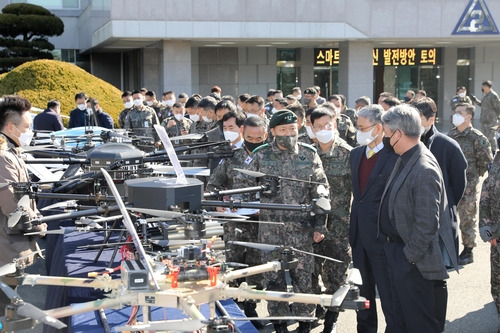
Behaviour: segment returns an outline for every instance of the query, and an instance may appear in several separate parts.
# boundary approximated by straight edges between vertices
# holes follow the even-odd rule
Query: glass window
[[[469,92],[469,84],[472,79],[470,69],[470,58],[471,48],[459,48],[457,51],[457,87],[461,86],[465,86]]]
[[[284,96],[291,94],[293,88],[297,86],[298,79],[297,76],[297,49],[277,49],[277,89],[282,90]]]
[[[11,0],[10,3],[27,3],[36,5],[41,6],[47,9],[79,9],[80,7],[80,1],[78,0]]]

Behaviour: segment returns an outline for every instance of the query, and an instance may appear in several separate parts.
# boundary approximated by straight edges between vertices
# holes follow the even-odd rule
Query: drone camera
[[[145,290],[149,289],[148,272],[142,262],[137,260],[124,260],[121,265],[121,273],[122,279],[127,287],[127,289],[134,290]]]

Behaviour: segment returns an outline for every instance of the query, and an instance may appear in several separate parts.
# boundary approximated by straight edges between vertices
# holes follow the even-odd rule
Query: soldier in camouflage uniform
[[[207,191],[233,189],[233,185],[234,179],[243,175],[234,169],[239,168],[244,168],[244,162],[251,154],[254,149],[265,143],[267,136],[267,125],[263,118],[257,117],[252,117],[245,120],[243,114],[238,111],[230,111],[223,116],[222,122],[225,136],[235,145],[234,154],[232,158],[226,158],[222,160],[211,175],[206,188]],[[261,264],[260,253],[257,249],[247,248],[232,244],[233,241],[258,242],[259,223],[243,222],[224,223],[224,239],[226,247],[226,261],[242,263],[252,266]],[[257,317],[256,308],[256,302],[252,300],[247,300],[244,304],[244,310],[247,317]],[[258,289],[262,289],[261,280],[260,276],[250,276],[244,280],[250,285],[256,285]],[[237,138],[233,133],[240,125],[243,130],[242,136],[239,131]],[[251,321],[258,329],[264,326],[258,321]],[[258,200],[255,194],[251,195],[249,200],[254,201]],[[254,215],[249,219],[258,221],[258,215]],[[225,210],[221,207],[218,211],[223,211]]]
[[[161,126],[165,127],[167,133],[169,137],[174,137],[178,136],[187,135],[191,126],[193,121],[185,117],[185,109],[183,104],[176,102],[173,106],[173,116],[166,119],[162,121]],[[174,144],[178,144],[183,142],[173,142]],[[180,141],[185,141],[184,139]]]
[[[158,117],[161,123],[164,119],[165,119],[172,116],[173,115],[172,110],[174,104],[175,104],[176,100],[175,93],[172,91],[167,91],[162,94],[162,96],[161,105],[158,111]]]
[[[281,185],[277,193],[261,193],[260,199],[262,203],[297,204],[311,204],[313,199],[318,197],[318,186],[322,183],[328,189],[328,182],[319,157],[315,149],[308,145],[297,142],[297,118],[294,113],[288,110],[275,112],[270,122],[271,131],[275,139],[272,143],[263,145],[254,150],[252,156],[245,161],[246,169],[254,171],[259,171],[271,176],[281,176],[307,181],[303,182],[284,179],[280,180]],[[268,210],[260,209],[260,219],[264,221],[273,221],[284,222],[284,226],[265,224],[259,225],[259,242],[269,244],[291,246],[304,251],[312,252],[312,243],[321,241],[324,237],[325,227],[325,216],[312,216],[308,213],[282,210]],[[314,260],[312,256],[299,253],[294,253],[298,261],[298,267],[290,269],[291,283],[295,292],[304,293],[312,293],[311,273],[314,266]],[[286,291],[285,271],[264,273],[264,284],[268,290]],[[288,315],[290,309],[287,303],[268,301],[268,309],[270,316],[277,316]],[[294,303],[291,307],[293,315],[302,316],[310,316],[314,309],[314,305]],[[235,184],[235,188],[247,187],[256,185],[256,179],[252,177],[240,177]],[[282,321],[273,322],[276,332],[288,332],[286,322]],[[299,322],[298,332],[310,332],[310,322]],[[268,252],[262,252],[262,261],[266,262],[274,260],[272,253]]]
[[[457,95],[456,95],[452,98],[450,102],[450,106],[452,111],[452,114],[455,113],[455,109],[458,104],[461,103],[471,104],[472,106],[472,102],[469,96],[467,96],[467,89],[463,86],[457,88]]]
[[[495,158],[492,164],[487,177],[483,184],[480,201],[479,217],[479,227],[481,228],[485,226],[494,226],[500,224],[500,206],[498,203],[498,199],[500,196],[500,153],[496,152]],[[500,239],[493,239],[489,241],[491,242],[490,252],[491,276],[491,291],[497,310],[498,315],[500,316],[500,255],[499,251]]]
[[[159,123],[157,116],[153,109],[143,104],[144,97],[137,89],[133,94],[134,107],[129,111],[125,120],[124,125],[125,129],[132,131],[133,135],[149,137],[156,142],[159,140],[156,132],[152,126]],[[150,151],[154,150],[154,145],[150,146],[152,147],[148,147],[144,150]]]
[[[468,166],[466,171],[467,183],[464,195],[458,206],[458,212],[460,219],[460,227],[464,248],[463,252],[459,255],[459,264],[463,265],[473,262],[473,257],[472,250],[476,245],[475,241],[476,233],[475,229],[477,220],[477,207],[479,178],[485,174],[488,164],[493,160],[490,144],[487,138],[478,130],[472,127],[471,122],[475,112],[474,106],[467,104],[457,104],[452,122],[456,127],[447,134],[458,142],[467,160]]]
[[[497,93],[491,89],[493,83],[489,80],[482,83],[482,90],[485,94],[482,100],[477,99],[474,95],[472,98],[476,104],[478,104],[481,108],[480,123],[481,121],[481,130],[484,135],[488,138],[492,152],[495,152],[497,148],[496,145],[495,130],[491,128],[496,125],[497,121],[500,116],[500,99]]]
[[[327,221],[327,232],[323,241],[313,245],[315,253],[342,261],[342,263],[335,262],[316,257],[313,275],[313,289],[315,293],[320,293],[318,278],[320,274],[327,294],[332,294],[345,282],[346,272],[351,260],[351,253],[349,243],[349,222],[352,187],[350,167],[350,154],[352,147],[339,137],[335,128],[336,124],[336,114],[326,108],[318,107],[311,113],[311,122],[318,141],[315,145],[321,159],[330,187],[331,209]],[[331,333],[338,317],[338,312],[329,309],[325,315],[324,332]]]
[[[125,128],[125,119],[127,118],[128,112],[132,109],[133,105],[133,101],[132,92],[128,91],[125,91],[122,95],[122,100],[124,104],[125,109],[121,111],[118,117],[118,122],[119,128]]]

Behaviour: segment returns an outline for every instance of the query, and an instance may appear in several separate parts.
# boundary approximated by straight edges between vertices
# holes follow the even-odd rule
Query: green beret
[[[269,128],[273,128],[278,125],[282,125],[286,124],[297,123],[297,116],[292,111],[288,110],[280,110],[273,114],[271,119],[269,123]]]

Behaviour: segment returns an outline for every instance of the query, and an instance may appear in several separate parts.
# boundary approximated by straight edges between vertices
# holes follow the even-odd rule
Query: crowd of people
[[[237,170],[242,168],[281,178],[278,190],[272,188],[256,193],[234,195],[233,199],[265,203],[299,205],[313,204],[319,197],[328,197],[331,204],[330,213],[322,215],[302,211],[262,209],[250,219],[281,222],[285,225],[244,223],[224,225],[224,239],[228,248],[227,259],[253,265],[272,260],[271,254],[235,246],[230,241],[238,240],[288,246],[336,259],[332,261],[299,253],[297,266],[285,271],[266,273],[260,278],[248,281],[262,289],[306,293],[333,293],[344,283],[350,263],[359,270],[363,279],[359,294],[370,301],[371,308],[357,313],[357,332],[377,332],[378,324],[376,305],[377,290],[385,318],[386,332],[443,332],[446,319],[448,271],[474,262],[473,250],[476,245],[477,214],[480,210],[480,226],[498,224],[500,220],[495,195],[500,193],[500,163],[495,136],[495,126],[500,115],[500,99],[492,89],[492,81],[482,83],[484,97],[467,96],[465,87],[459,87],[451,102],[453,128],[447,135],[440,133],[435,126],[438,112],[435,102],[422,91],[409,90],[402,102],[389,92],[380,93],[377,105],[364,95],[356,99],[354,108],[348,108],[344,95],[336,94],[323,99],[319,87],[294,88],[292,94],[284,96],[281,90],[269,90],[265,100],[262,96],[245,94],[234,97],[222,94],[220,87],[214,86],[208,96],[179,94],[167,90],[158,101],[154,92],[144,89],[123,92],[124,109],[118,117],[118,125],[137,135],[150,137],[157,148],[159,144],[153,125],[164,126],[169,136],[176,137],[194,133],[203,134],[208,142],[229,141],[233,149],[233,157],[222,159],[197,159],[191,164],[211,168],[211,176],[205,180],[205,191],[245,188],[257,185],[259,180]],[[23,181],[25,166],[15,162],[18,147],[23,145],[27,126],[21,127],[30,103],[19,97],[5,97],[0,104],[0,138],[7,143],[0,152],[6,156],[0,162],[18,171],[15,176],[0,174],[0,181]],[[335,332],[339,309],[294,303],[290,306],[283,302],[267,302],[270,316],[316,316],[323,319],[323,332]],[[99,102],[82,92],[75,95],[76,108],[71,112],[68,127],[96,125],[113,129],[113,119],[99,107]],[[34,119],[34,129],[62,130],[59,101],[50,101],[45,111]],[[492,294],[500,314],[500,260],[496,240],[492,240]],[[475,113],[473,102],[481,106],[481,131],[472,126]],[[276,332],[288,332],[286,320],[272,320]],[[245,314],[257,317],[255,302],[247,301],[244,305]],[[310,332],[312,323],[300,320],[298,332]],[[13,238],[5,224],[0,235],[4,243]],[[13,210],[2,201],[1,206],[3,220]],[[0,259],[3,264],[12,260],[16,253],[1,254]],[[487,174],[479,204],[480,181]],[[459,255],[458,230],[460,230],[463,248]],[[0,195],[13,195],[9,189],[3,188]],[[253,321],[258,328],[262,323]]]

